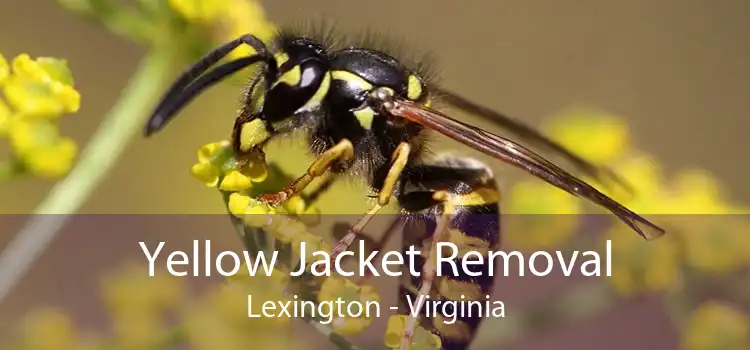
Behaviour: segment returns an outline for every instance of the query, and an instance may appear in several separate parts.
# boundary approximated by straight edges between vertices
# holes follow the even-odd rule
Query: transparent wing
[[[382,107],[393,116],[400,117],[427,127],[497,159],[504,161],[524,170],[551,184],[576,196],[582,197],[609,210],[643,237],[650,240],[660,237],[665,233],[663,229],[630,210],[585,182],[581,180],[539,155],[521,145],[510,140],[454,119],[439,111],[405,100],[397,99],[383,103]]]
[[[440,87],[435,86],[431,88],[440,96],[440,100],[451,106],[490,122],[494,123],[508,131],[531,146],[538,147],[546,153],[560,155],[585,174],[606,186],[610,186],[614,183],[632,193],[632,187],[623,179],[606,167],[598,166],[584,159],[533,128],[515,119],[469,100],[455,93]]]

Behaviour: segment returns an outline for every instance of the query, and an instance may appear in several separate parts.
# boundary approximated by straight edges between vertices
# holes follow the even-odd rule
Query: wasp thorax
[[[282,121],[295,114],[316,108],[322,101],[328,91],[330,84],[329,64],[324,51],[317,43],[304,38],[296,38],[282,44],[281,51],[276,56],[278,71],[276,78],[271,84],[266,93],[263,109],[264,119],[272,123]]]

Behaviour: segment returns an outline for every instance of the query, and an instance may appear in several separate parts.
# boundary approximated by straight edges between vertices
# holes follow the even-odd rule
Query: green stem
[[[145,57],[114,107],[110,111],[82,153],[75,167],[66,178],[57,183],[40,205],[35,209],[34,216],[0,255],[0,301],[6,296],[53,239],[71,214],[75,214],[111,170],[130,141],[139,133],[152,105],[169,78],[171,57],[166,51],[155,50]]]

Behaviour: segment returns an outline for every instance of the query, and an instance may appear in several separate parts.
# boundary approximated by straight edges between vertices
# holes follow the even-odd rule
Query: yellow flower
[[[71,168],[77,152],[77,146],[72,139],[60,136],[58,128],[51,121],[41,119],[33,120],[25,118],[14,120],[10,123],[9,138],[11,146],[15,153],[23,162],[28,170],[39,176],[49,178],[58,177],[67,173]]]
[[[286,213],[294,215],[295,219],[307,226],[313,226],[319,224],[321,218],[319,208],[312,206],[308,206],[307,202],[300,195],[295,195],[281,204]]]
[[[610,231],[606,238],[611,241],[612,252],[611,275],[608,280],[619,293],[628,296],[641,292],[663,292],[679,286],[681,282],[680,259],[678,245],[673,236],[665,236],[658,240],[646,241],[641,237],[633,232],[629,227],[619,225]]]
[[[153,277],[149,277],[149,270],[146,266],[136,265],[127,265],[108,275],[102,280],[104,299],[113,320],[115,341],[123,348],[148,348],[152,346],[166,326],[164,316],[165,311],[173,310],[184,301],[183,286],[178,278],[171,275],[166,271],[156,271]]]
[[[7,77],[10,75],[10,70],[8,62],[2,54],[0,54],[0,85],[2,85]]]
[[[198,179],[205,183],[209,187],[216,187],[218,183],[218,179],[222,174],[223,167],[227,161],[230,145],[228,142],[213,142],[203,145],[198,149],[197,154],[198,162],[191,167],[191,174]]]
[[[61,310],[50,308],[40,308],[27,313],[23,318],[18,336],[13,338],[10,344],[2,344],[9,349],[40,350],[54,350],[59,349],[82,350],[94,350],[101,349],[103,344],[99,339],[91,334],[80,333],[75,330],[73,322],[70,317]]]
[[[216,28],[213,35],[217,41],[223,43],[249,33],[268,43],[275,33],[277,28],[266,18],[265,11],[259,1],[249,0],[169,0],[169,5],[173,10],[187,21],[212,28]],[[246,45],[241,45],[229,54],[229,58],[233,59],[249,55],[254,53],[252,49]]]
[[[230,283],[211,291],[197,301],[192,303],[185,316],[185,326],[187,330],[189,346],[192,349],[204,350],[217,349],[246,349],[249,345],[263,349],[304,349],[303,344],[293,337],[289,337],[291,319],[285,315],[278,317],[248,317],[248,296],[252,297],[253,312],[258,313],[265,302],[272,302],[276,303],[290,300],[281,294],[285,287],[283,280],[276,277],[277,272],[282,275],[283,271],[274,271],[271,277],[260,275],[248,278],[234,279]]]
[[[113,322],[114,340],[121,348],[128,349],[142,349],[153,348],[158,339],[158,337],[166,326],[161,318],[146,312],[134,312],[130,313],[124,313],[116,316]]]
[[[253,183],[262,182],[267,178],[267,167],[265,163],[265,159],[261,152],[248,155],[239,162],[234,158],[230,143],[226,141],[209,143],[200,147],[197,153],[198,162],[191,167],[191,174],[209,187],[217,187],[222,190],[233,192],[245,190],[251,188]],[[220,185],[218,182],[221,177],[222,181]]]
[[[321,223],[321,217],[320,208],[313,206],[306,208],[304,212],[297,214],[297,219],[309,227],[313,227]]]
[[[222,141],[220,142],[214,142],[206,144],[200,147],[197,152],[197,157],[199,162],[212,162],[214,157],[219,154],[218,152],[231,146],[228,141]]]
[[[270,215],[275,213],[275,209],[262,202],[257,201],[246,195],[237,193],[230,194],[227,206],[231,214],[243,220],[246,225],[253,227],[258,227],[260,228],[269,226]]]
[[[408,316],[402,315],[396,315],[389,317],[385,337],[385,346],[391,349],[399,349],[408,318]],[[417,350],[436,350],[441,349],[442,345],[441,339],[436,335],[428,331],[421,326],[417,326],[414,333],[410,349]]]
[[[55,82],[67,85],[72,86],[74,81],[67,65],[67,61],[59,59],[44,57],[40,57],[34,60],[26,53],[22,53],[15,57],[12,63],[14,74],[24,77],[43,82]]]
[[[743,267],[750,261],[750,235],[748,235],[747,228],[750,224],[743,216],[731,215],[692,215],[678,217],[675,221],[679,222],[683,228],[682,231],[677,231],[684,243],[686,260],[688,265],[699,269],[705,272],[722,273],[730,272]]]
[[[191,173],[194,177],[203,182],[209,187],[215,187],[218,181],[219,175],[219,170],[210,163],[195,163],[191,168]]]
[[[73,87],[73,80],[65,60],[43,57],[35,59],[24,53],[15,57],[10,67],[4,57],[0,56],[0,84],[3,90],[5,99],[0,99],[0,136],[7,137],[13,152],[12,161],[19,166],[19,174],[27,173],[44,178],[57,178],[67,174],[72,167],[76,157],[77,147],[74,141],[59,134],[59,127],[55,122],[61,114],[76,112],[80,106],[80,95]]]
[[[527,180],[516,183],[509,193],[509,213],[516,214],[581,214],[580,201],[570,194],[544,182],[537,180]]]
[[[65,61],[51,58],[40,58],[33,60],[26,54],[21,54],[15,58],[12,64],[14,74],[7,78],[3,85],[6,98],[10,104],[20,113],[25,115],[52,118],[56,118],[63,114],[77,112],[80,107],[80,94],[74,89],[72,77]]]
[[[41,309],[33,312],[25,318],[25,334],[26,346],[31,349],[48,349],[48,350],[65,348],[68,349],[75,349],[78,342],[75,329],[72,321],[67,315],[60,311],[55,309]]]
[[[306,204],[303,198],[299,196],[293,196],[286,201],[282,204],[287,213],[294,214],[300,214],[305,212],[306,208]]]
[[[579,216],[582,212],[580,200],[566,192],[538,180],[529,180],[516,183],[509,191],[508,213],[505,236],[510,244],[521,249],[536,249],[556,247],[570,239],[574,235],[579,224]]]
[[[169,0],[170,7],[187,20],[193,22],[206,23],[210,23],[221,18],[227,11],[225,0]]]
[[[270,276],[260,273],[247,279],[243,282],[230,284],[220,290],[219,295],[226,295],[218,300],[219,310],[227,316],[239,317],[235,320],[239,323],[246,323],[241,317],[247,317],[247,305],[242,309],[236,309],[235,304],[238,300],[247,304],[247,296],[251,295],[253,300],[251,304],[260,306],[267,301],[287,301],[292,300],[283,294],[287,288],[288,274],[275,268]],[[263,322],[272,324],[274,326],[291,326],[292,316],[283,315],[279,317],[265,318]]]
[[[700,170],[688,170],[680,173],[672,183],[671,189],[672,195],[669,202],[669,214],[711,214],[715,215],[722,214],[729,214],[733,211],[731,207],[722,196],[722,190],[718,182],[712,175]]]
[[[15,153],[22,157],[25,156],[41,146],[43,147],[53,145],[60,137],[58,128],[51,122],[44,120],[34,120],[22,119],[13,122],[10,126],[10,130],[9,141]]]
[[[313,261],[316,259],[313,255],[314,252],[320,251],[330,253],[332,248],[325,242],[323,238],[317,235],[307,232],[304,224],[300,223],[298,227],[305,228],[305,231],[297,231],[291,234],[287,233],[283,237],[291,236],[292,251],[296,254],[300,255],[301,243],[305,242],[306,261]],[[273,230],[274,236],[281,241],[281,237],[278,237],[277,230]],[[296,220],[289,220],[290,223]],[[295,226],[290,225],[293,229]]]
[[[13,119],[13,113],[7,105],[4,100],[0,99],[0,137],[5,136],[8,130]]]
[[[247,189],[251,187],[252,182],[250,178],[239,171],[235,170],[231,170],[225,174],[223,179],[219,187],[219,189],[226,191],[239,191]]]
[[[597,186],[601,190],[632,210],[641,214],[654,214],[665,213],[667,202],[664,198],[664,180],[663,171],[661,167],[655,159],[649,155],[636,152],[627,156],[627,157],[619,162],[614,164],[613,171],[626,181],[628,185],[632,187],[633,193],[626,193],[621,187],[614,184],[610,187],[604,188]]]
[[[232,193],[229,197],[228,204],[228,208],[231,214],[235,215],[235,216],[239,217],[243,216],[252,203],[253,199],[248,196],[237,193]]]
[[[58,178],[68,173],[74,164],[77,152],[77,144],[70,138],[64,137],[59,139],[57,143],[51,146],[45,147],[41,147],[26,156],[24,160],[27,170],[36,175],[43,178]]]
[[[279,242],[287,244],[292,242],[296,247],[298,252],[300,242],[305,241],[309,248],[311,242],[321,244],[319,237],[308,239],[315,235],[313,235],[308,233],[305,224],[286,215],[278,215],[273,217],[272,223],[267,228]]]
[[[288,272],[278,268],[273,268],[270,276],[266,276],[264,270],[256,276],[251,276],[243,272],[247,271],[247,266],[245,265],[240,271],[240,272],[227,278],[230,284],[231,284],[243,287],[242,284],[249,283],[258,283],[261,279],[257,276],[264,277],[268,277],[271,284],[267,286],[268,288],[275,287],[279,293],[283,292],[289,282],[290,277]]]
[[[614,170],[633,187],[633,196],[627,196],[621,193],[606,191],[619,201],[639,214],[728,214],[736,211],[721,196],[721,187],[713,176],[701,170],[689,170],[680,172],[675,179],[664,179],[663,171],[656,160],[646,154],[633,154],[615,166]]]
[[[360,333],[365,330],[372,320],[367,314],[366,305],[370,301],[379,302],[379,296],[373,287],[368,285],[359,286],[347,279],[342,277],[327,277],[323,284],[318,295],[318,302],[322,303],[326,302],[331,303],[335,303],[339,298],[346,304],[357,302],[363,305],[362,315],[355,317],[338,317],[332,321],[332,327],[334,332],[346,336],[355,335]]]
[[[107,275],[102,282],[103,287],[104,299],[111,313],[115,315],[127,315],[138,314],[148,318],[154,316],[160,311],[170,309],[182,302],[184,287],[178,277],[174,277],[166,271],[156,270],[153,277],[149,276],[149,267],[138,265],[127,265],[115,273]]]
[[[582,110],[571,110],[553,118],[545,128],[551,137],[585,159],[597,163],[608,162],[624,154],[630,145],[630,138],[628,126],[621,118],[607,113]]]
[[[750,348],[750,318],[737,309],[718,301],[710,301],[703,304],[695,310],[690,318],[689,323],[683,337],[683,342],[687,350],[738,350]]]
[[[101,349],[103,344],[98,338],[91,335],[77,332],[70,317],[61,310],[50,308],[40,308],[32,311],[24,316],[21,328],[20,338],[11,344],[19,346],[17,347],[4,345],[9,348],[14,349],[37,350],[54,350],[59,349],[82,350],[92,350]]]
[[[221,23],[221,30],[219,31],[220,41],[224,41],[233,39],[245,34],[250,33],[254,35],[264,42],[268,44],[276,32],[276,28],[266,17],[265,11],[259,1],[255,0],[226,0],[227,10],[225,17]],[[251,48],[246,45],[241,45],[230,53],[229,57],[234,59],[253,54],[254,52]]]

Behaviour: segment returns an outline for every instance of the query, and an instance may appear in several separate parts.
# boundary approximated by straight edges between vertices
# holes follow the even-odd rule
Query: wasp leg
[[[332,250],[331,258],[333,262],[337,256],[346,250],[363,230],[372,218],[375,215],[385,206],[389,203],[402,172],[407,165],[411,149],[409,143],[401,143],[396,149],[393,154],[391,164],[382,187],[379,192],[377,203],[362,217],[357,222],[342,239],[338,241],[336,245]]]
[[[316,158],[314,162],[310,165],[306,173],[295,180],[283,190],[277,193],[261,195],[260,199],[272,205],[277,205],[283,202],[289,198],[300,193],[315,179],[323,175],[337,162],[348,162],[352,160],[354,155],[354,149],[352,144],[349,140],[345,139],[326,151]]]
[[[408,350],[411,346],[418,319],[417,315],[421,314],[428,295],[430,295],[434,281],[437,276],[437,266],[436,262],[437,256],[438,243],[446,241],[449,239],[447,227],[451,219],[451,212],[447,211],[438,219],[437,226],[434,232],[428,255],[426,257],[426,261],[422,268],[421,272],[422,278],[420,286],[416,294],[416,305],[406,324],[404,331],[400,348],[402,350]]]
[[[428,164],[416,165],[405,169],[400,182],[398,197],[404,223],[403,230],[403,249],[412,246],[418,251],[424,246],[429,253],[425,256],[415,255],[413,263],[404,265],[399,289],[400,313],[410,315],[403,333],[401,348],[405,349],[414,342],[423,342],[425,338],[415,339],[415,329],[418,324],[441,339],[443,349],[466,349],[470,344],[487,310],[488,295],[492,292],[494,281],[490,273],[494,269],[488,256],[490,251],[498,248],[500,244],[500,194],[491,171],[483,164],[470,158],[456,157],[444,157]],[[418,276],[413,276],[408,265],[421,266]],[[470,268],[460,262],[465,258],[473,262]],[[438,251],[436,245],[442,242],[451,243]],[[441,259],[439,266],[436,256],[439,252]],[[475,310],[479,304],[484,305],[480,311]],[[477,260],[477,255],[483,256],[481,262]]]
[[[336,182],[339,178],[339,174],[328,172],[323,180],[319,186],[315,188],[309,193],[301,195],[305,201],[306,205],[311,206],[318,201],[320,197],[324,195]]]

